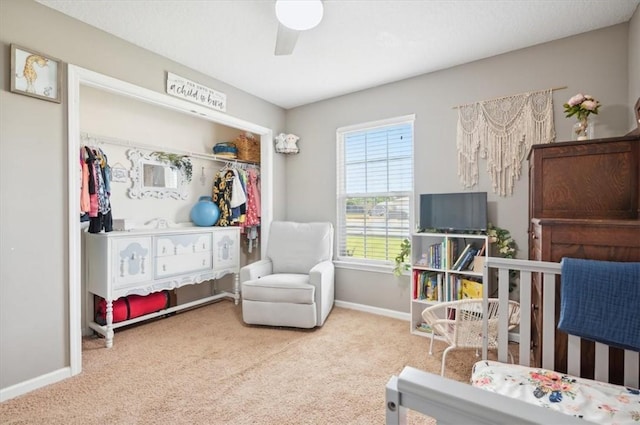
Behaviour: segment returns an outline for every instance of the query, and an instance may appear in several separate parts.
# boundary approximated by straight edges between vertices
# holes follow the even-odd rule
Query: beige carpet
[[[439,374],[441,354],[446,345],[438,341],[433,357],[428,355],[429,339],[409,334],[408,322],[335,307],[323,327],[311,331],[243,325],[240,307],[227,300],[116,332],[113,349],[104,349],[104,339],[91,337],[83,340],[83,371],[80,375],[0,404],[0,423],[9,424],[383,424],[385,420],[385,385],[391,376],[400,372],[405,364]],[[477,359],[472,351],[454,351],[448,355],[447,377],[468,382],[471,366]],[[408,421],[413,424],[431,423],[428,418],[411,411]]]

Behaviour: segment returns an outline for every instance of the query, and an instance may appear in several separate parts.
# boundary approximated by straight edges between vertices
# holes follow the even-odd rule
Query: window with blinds
[[[406,116],[383,121],[341,128],[337,132],[337,191],[338,221],[337,225],[338,259],[342,261],[375,265],[386,265],[391,264],[399,251],[402,240],[410,235],[412,214],[413,164],[413,116]]]

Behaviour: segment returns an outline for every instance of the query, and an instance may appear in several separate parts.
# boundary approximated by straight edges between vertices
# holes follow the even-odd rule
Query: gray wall
[[[336,223],[335,177],[336,133],[337,127],[415,113],[415,193],[464,191],[457,178],[456,139],[457,105],[540,89],[568,86],[553,92],[556,141],[569,140],[574,119],[565,119],[562,105],[577,92],[590,93],[603,103],[598,116],[594,116],[596,137],[620,136],[626,133],[630,125],[630,108],[627,55],[630,50],[628,24],[622,24],[601,30],[536,46],[445,70],[428,74],[348,95],[300,107],[287,111],[287,130],[300,136],[300,154],[289,158],[287,165],[287,218],[301,220],[329,220]],[[409,312],[408,278],[397,279],[390,274],[338,269],[336,277],[336,299],[404,312]],[[494,195],[485,169],[486,161],[480,160],[480,183],[472,190],[489,191],[489,220],[496,225],[510,230],[520,249],[518,257],[527,258],[528,162],[524,159],[522,176],[515,186],[513,196],[502,198]]]
[[[225,93],[228,100],[227,114],[273,129],[275,134],[285,130],[285,114],[282,109],[230,86],[86,25],[30,0],[0,0],[0,64],[2,83],[0,91],[0,330],[0,388],[5,388],[69,366],[68,243],[67,233],[68,201],[67,186],[66,83],[63,83],[63,103],[57,104],[9,92],[10,47],[12,43],[45,53],[58,59],[163,93],[167,70]],[[274,161],[274,218],[283,218],[285,213],[284,159],[276,157]]]

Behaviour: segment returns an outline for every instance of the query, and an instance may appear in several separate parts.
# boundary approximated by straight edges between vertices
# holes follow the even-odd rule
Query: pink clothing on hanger
[[[81,181],[80,206],[80,210],[84,213],[89,212],[90,208],[90,196],[88,187],[89,179],[89,174],[88,165],[82,160],[81,167],[81,174],[82,172]]]
[[[247,196],[246,211],[246,219],[244,226],[250,227],[251,226],[256,226],[260,224],[260,194],[257,181],[257,174],[255,170],[251,169],[247,171],[248,177],[246,191]]]

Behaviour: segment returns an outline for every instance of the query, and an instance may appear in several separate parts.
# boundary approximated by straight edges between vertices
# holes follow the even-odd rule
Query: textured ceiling
[[[374,0],[325,0],[324,18],[317,28],[301,33],[292,56],[274,56],[277,25],[273,0],[36,0],[41,3],[144,48],[171,59],[282,107],[289,108],[473,61],[522,48],[629,21],[640,0],[455,0],[444,1],[428,0],[396,1]]]

